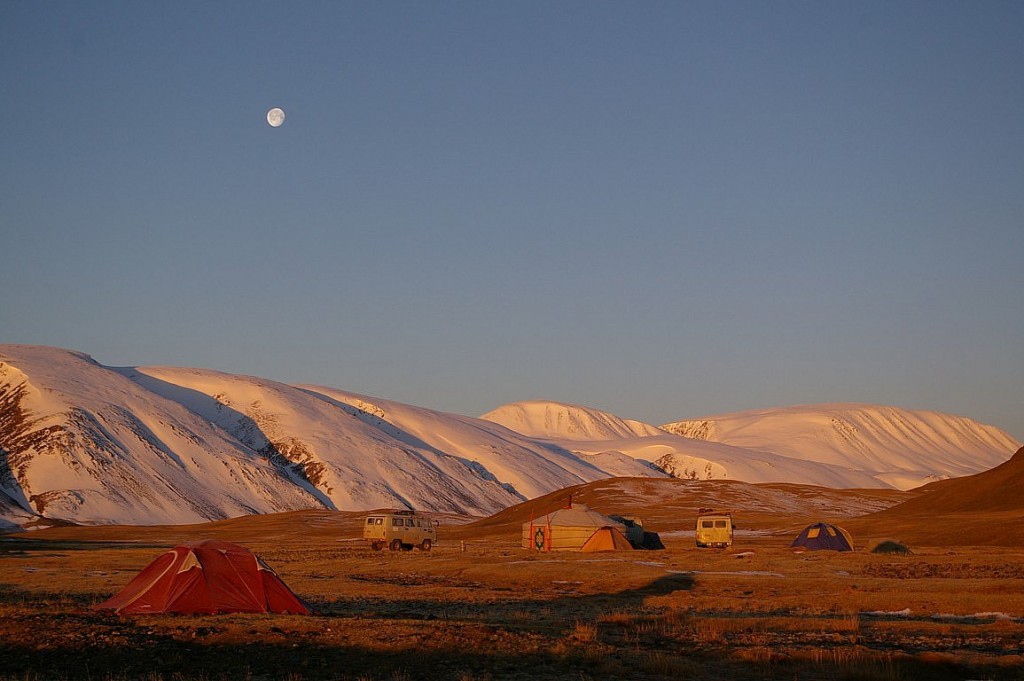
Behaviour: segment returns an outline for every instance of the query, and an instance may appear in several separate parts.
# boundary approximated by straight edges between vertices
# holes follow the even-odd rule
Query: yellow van
[[[412,511],[395,511],[367,516],[363,531],[363,538],[368,541],[374,550],[381,550],[387,545],[391,551],[410,550],[415,547],[428,552],[436,541],[436,532],[437,522]]]
[[[727,548],[733,544],[733,521],[730,513],[716,513],[711,509],[699,509],[697,518],[695,535],[697,547]]]

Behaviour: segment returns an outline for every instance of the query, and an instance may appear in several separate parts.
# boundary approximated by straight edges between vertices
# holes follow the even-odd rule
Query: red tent
[[[242,546],[221,540],[206,540],[178,546],[159,557],[144,569],[116,595],[94,607],[99,610],[111,610],[118,614],[159,613],[196,613],[263,612],[310,614],[310,610],[261,559]]]

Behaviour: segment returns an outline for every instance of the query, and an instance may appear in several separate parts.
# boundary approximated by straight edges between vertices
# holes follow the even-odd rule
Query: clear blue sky
[[[44,2],[5,0],[0,9],[0,342],[51,345],[85,351],[104,364],[199,366],[293,382],[312,382],[471,416],[511,401],[541,398],[583,404],[654,423],[745,409],[831,401],[858,401],[961,414],[1024,435],[1024,3],[1014,2]],[[276,105],[287,111],[283,127],[268,127],[264,113]]]

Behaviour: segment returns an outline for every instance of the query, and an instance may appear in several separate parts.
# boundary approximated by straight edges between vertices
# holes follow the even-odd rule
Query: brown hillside
[[[334,540],[359,536],[365,512],[339,512],[319,510],[301,510],[274,514],[245,516],[226,520],[191,525],[163,526],[100,525],[92,526],[61,526],[8,535],[11,539],[86,542],[130,542],[142,545],[170,546],[180,543],[214,538],[243,543],[248,546],[275,546],[311,544],[320,544]]]
[[[1024,485],[1024,446],[1011,459],[993,469],[970,476],[934,482],[920,488],[921,495],[881,513],[888,515],[946,514],[953,512],[1003,511],[1024,510],[1024,494],[1020,493]]]
[[[1024,546],[1024,496],[1020,493],[1024,482],[1024,447],[1007,462],[990,470],[972,476],[935,482],[915,490],[916,496],[903,503],[849,522],[846,527],[856,534],[898,539],[911,545],[932,546]]]
[[[463,540],[494,540],[518,542],[522,524],[565,506],[571,493],[574,504],[584,504],[604,514],[640,517],[646,530],[664,534],[692,532],[698,508],[709,507],[733,513],[738,529],[764,535],[791,535],[815,520],[838,522],[891,506],[909,498],[913,493],[882,489],[840,490],[793,484],[752,484],[735,481],[632,478],[613,478],[567,488],[511,507],[484,519],[429,513],[440,522],[439,543]],[[319,510],[306,510],[275,514],[248,516],[202,524],[173,526],[94,526],[56,527],[11,535],[17,538],[63,542],[130,542],[139,545],[168,546],[187,541],[215,538],[238,542],[251,548],[317,546],[360,540],[365,512],[339,512]]]
[[[834,521],[861,515],[896,504],[910,497],[911,493],[894,490],[840,490],[793,484],[754,484],[725,480],[695,480],[635,478],[612,478],[566,488],[503,510],[489,517],[458,527],[445,529],[445,537],[455,539],[492,538],[517,539],[524,523],[566,506],[571,495],[573,503],[585,505],[606,515],[634,516],[642,519],[645,530],[660,533],[692,530],[699,507],[733,512],[737,527],[769,534],[793,532],[811,522],[824,519]]]

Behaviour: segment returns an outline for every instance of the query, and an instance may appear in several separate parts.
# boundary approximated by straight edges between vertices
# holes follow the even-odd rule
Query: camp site
[[[961,535],[979,537],[976,517],[949,516],[937,532],[933,513],[914,522],[885,516],[885,510],[913,495],[886,490],[820,490],[809,503],[774,488],[724,482],[609,480],[576,487],[569,508],[565,494],[551,494],[484,518],[432,513],[298,511],[184,526],[52,527],[0,540],[0,679],[195,681],[250,679],[401,681],[409,679],[681,679],[1020,679],[1024,663],[1019,642],[1024,638],[1024,531],[1012,522],[983,547],[958,545]],[[375,550],[364,534],[368,517],[429,517],[437,534],[430,550]],[[695,546],[695,520],[703,507],[729,508],[741,521],[730,547],[712,550]],[[647,551],[630,543],[626,521],[659,537],[662,548]],[[828,528],[852,542],[852,549],[792,545],[801,537],[834,539]],[[843,511],[820,516],[820,505]]]

